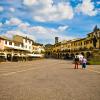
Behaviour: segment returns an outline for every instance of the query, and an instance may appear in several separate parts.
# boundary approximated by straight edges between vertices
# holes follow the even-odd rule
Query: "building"
[[[23,45],[22,44],[23,49],[28,50],[26,51],[32,52],[33,48],[32,49],[32,45],[34,41],[31,39],[27,37],[23,37],[18,35],[15,35],[13,38],[14,41],[22,43]]]
[[[51,46],[51,52],[49,48],[49,51],[52,56],[52,57],[57,58],[72,58],[77,54],[81,54],[87,57],[88,58],[92,56],[95,49],[100,50],[100,29],[96,26],[93,30],[93,32],[87,34],[87,36],[83,38],[81,38],[70,40],[64,40],[60,42],[56,43],[55,44]],[[94,46],[94,43],[94,36],[96,41]]]
[[[32,56],[36,58],[43,58],[44,56],[45,50],[43,44],[37,43],[34,42],[32,46]]]
[[[44,54],[45,50],[43,44],[37,43],[33,43],[32,48],[32,52],[35,54]]]
[[[4,59],[9,61],[16,60],[20,60],[18,59],[22,60],[22,59],[26,60],[28,56],[28,54],[32,53],[32,45],[34,41],[33,40],[28,38],[29,37],[18,36],[20,35],[14,35],[12,39],[8,39],[7,37],[0,37],[0,56],[4,56],[6,58]]]
[[[51,44],[46,44],[44,48],[45,50],[45,57],[47,58],[51,58],[53,56],[53,52],[52,54],[54,46]]]
[[[55,44],[59,42],[59,37],[55,37]]]

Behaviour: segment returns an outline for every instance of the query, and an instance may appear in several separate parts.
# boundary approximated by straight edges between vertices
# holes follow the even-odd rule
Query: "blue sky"
[[[26,35],[31,38],[38,42],[46,44],[47,43],[54,43],[54,37],[58,36],[60,39],[61,40],[69,40],[69,39],[85,37],[86,35],[87,34],[92,31],[95,25],[98,25],[99,29],[100,27],[100,0],[0,0],[0,35],[5,35],[9,37],[10,38],[15,34],[20,34],[18,35],[26,36]]]

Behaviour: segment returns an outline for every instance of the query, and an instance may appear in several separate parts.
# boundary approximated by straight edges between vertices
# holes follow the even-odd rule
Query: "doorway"
[[[7,54],[7,60],[10,61],[12,60],[12,55],[11,54]]]

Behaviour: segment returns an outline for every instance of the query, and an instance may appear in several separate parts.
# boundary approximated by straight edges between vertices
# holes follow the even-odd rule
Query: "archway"
[[[49,58],[50,56],[50,52],[46,52],[46,58]]]
[[[67,52],[65,58],[68,59],[69,59],[69,54]]]
[[[14,54],[13,57],[13,61],[18,61],[19,57],[18,54]]]
[[[6,60],[5,55],[4,53],[0,53],[0,61],[5,61]]]
[[[76,53],[76,55],[79,55],[79,53]]]
[[[87,58],[91,57],[91,53],[90,52],[86,52],[86,56]]]
[[[58,53],[58,60],[60,57],[60,53]]]
[[[75,56],[72,52],[71,57],[71,59],[74,59]]]
[[[84,52],[82,52],[80,53],[84,56],[85,55]]]
[[[12,61],[12,55],[11,54],[7,54],[7,59],[8,61]]]

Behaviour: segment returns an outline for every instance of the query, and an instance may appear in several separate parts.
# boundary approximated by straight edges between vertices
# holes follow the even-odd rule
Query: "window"
[[[82,46],[82,41],[81,44]]]
[[[24,46],[22,42],[21,46],[23,49]]]
[[[27,42],[27,39],[25,39],[25,42]]]
[[[30,45],[31,44],[31,40],[29,40]]]
[[[31,46],[29,46],[29,49],[31,49]]]
[[[12,45],[12,42],[9,42],[9,45]]]
[[[7,41],[5,41],[5,44],[7,44]]]
[[[88,37],[90,37],[90,34],[88,34]]]
[[[16,43],[18,42],[14,43],[14,46],[20,46],[20,43]]]
[[[89,44],[89,41],[86,41],[86,44]]]
[[[92,40],[89,42],[92,43]]]

